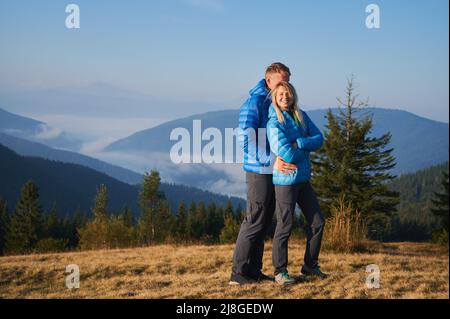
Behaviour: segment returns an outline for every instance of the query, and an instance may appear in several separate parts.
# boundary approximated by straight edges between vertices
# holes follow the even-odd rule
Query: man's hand
[[[297,170],[297,166],[293,164],[285,162],[281,157],[277,156],[274,165],[274,169],[285,175],[288,175],[296,171]]]

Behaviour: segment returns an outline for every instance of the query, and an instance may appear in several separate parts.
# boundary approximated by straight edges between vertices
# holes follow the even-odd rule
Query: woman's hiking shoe
[[[322,272],[319,266],[312,268],[304,264],[301,270],[301,273],[306,276],[315,276],[320,278],[323,279],[327,278],[329,275]]]
[[[290,277],[288,273],[286,272],[281,272],[283,273],[279,273],[275,276],[275,280],[278,284],[283,286],[286,285],[294,284],[296,281],[294,278]]]

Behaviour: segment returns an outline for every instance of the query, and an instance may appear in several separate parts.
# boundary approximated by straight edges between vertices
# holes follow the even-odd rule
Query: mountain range
[[[111,143],[100,152],[90,153],[89,156],[70,151],[73,139],[57,128],[52,128],[45,123],[11,113],[0,109],[0,142],[22,155],[42,157],[48,159],[83,165],[99,171],[127,183],[134,184],[139,183],[143,173],[152,169],[160,171],[162,179],[165,183],[184,185],[230,196],[245,197],[245,180],[241,164],[173,164],[168,154],[176,141],[170,141],[170,133],[177,128],[184,128],[193,136],[193,120],[201,120],[202,130],[217,127],[224,137],[224,128],[236,128],[240,111],[236,109],[201,113],[170,121],[152,128],[140,131]],[[409,173],[448,161],[448,124],[427,119],[402,110],[375,108],[367,108],[359,115],[372,114],[374,126],[371,133],[374,137],[391,131],[392,137],[390,147],[394,148],[394,155],[397,160],[397,165],[392,172],[397,175]],[[306,111],[319,128],[325,131],[326,119],[326,109]],[[57,131],[57,134],[42,137],[42,131]],[[117,92],[118,97],[126,93]],[[127,117],[120,120],[126,123]],[[331,109],[335,114],[338,109]]]
[[[222,135],[222,143],[225,143],[224,134],[225,128],[235,128],[238,122],[239,110],[226,110],[199,114],[168,122],[146,130],[140,131],[109,145],[103,151],[102,156],[119,165],[138,171],[147,169],[145,161],[136,159],[151,159],[152,164],[161,167],[162,176],[180,183],[214,191],[243,197],[245,193],[245,184],[244,175],[240,164],[173,164],[168,156],[172,147],[177,141],[170,141],[170,133],[177,128],[185,128],[191,135],[190,145],[193,145],[193,120],[200,120],[202,129],[213,128],[218,128]],[[447,161],[449,153],[449,124],[427,119],[403,110],[376,108],[366,108],[357,112],[357,116],[372,115],[373,123],[372,136],[379,136],[390,131],[392,137],[389,147],[393,148],[397,164],[391,173],[398,175],[409,173]],[[315,124],[324,132],[326,124],[326,109],[306,111]],[[117,154],[127,154],[126,160],[121,159]],[[335,108],[331,110],[335,115],[339,109]],[[203,141],[203,146],[208,142]]]
[[[118,211],[126,205],[131,208],[136,215],[138,211],[137,200],[140,187],[137,183],[142,181],[142,175],[75,153],[51,149],[46,146],[6,135],[0,133],[0,194],[12,208],[19,198],[21,188],[30,178],[40,187],[41,201],[44,209],[48,210],[56,203],[59,216],[72,215],[78,207],[81,211],[89,212],[98,185],[103,184],[107,185],[109,193],[109,208],[113,211]],[[186,203],[203,201],[207,204],[213,203],[224,208],[230,199],[234,206],[245,207],[245,201],[238,198],[220,195],[188,186],[162,183],[159,189],[165,193],[172,209],[175,211],[181,201]],[[111,175],[136,183],[132,185],[112,177]],[[11,148],[16,149],[31,156],[25,156],[17,154]],[[86,166],[91,166],[97,169],[93,169]],[[6,143],[9,147],[4,146]]]
[[[142,174],[114,165],[104,162],[94,158],[70,151],[55,149],[40,143],[34,142],[21,138],[9,135],[4,133],[0,133],[0,144],[9,148],[22,156],[37,157],[55,161],[81,165],[98,171],[108,175],[116,179],[129,184],[137,184],[142,182]]]
[[[36,142],[42,143],[51,147],[70,150],[78,150],[81,145],[81,141],[77,138],[68,134],[60,129],[52,127],[46,123],[12,113],[0,108],[0,133],[3,133]]]
[[[449,124],[427,119],[402,110],[378,108],[367,108],[363,110],[364,114],[371,114],[373,118],[373,129],[371,133],[374,136],[379,136],[387,132],[392,134],[390,147],[394,148],[394,155],[398,161],[393,173],[400,174],[411,172],[437,164],[447,160],[449,153]],[[217,128],[224,134],[225,128],[236,128],[239,116],[239,110],[226,110],[195,115],[188,117],[168,122],[147,130],[140,131],[130,136],[115,142],[106,147],[104,151],[121,152],[155,152],[168,153],[175,142],[169,140],[170,132],[178,127],[187,129],[192,134],[193,120],[201,120],[202,128]],[[306,111],[315,124],[323,131],[325,130],[327,109]],[[338,110],[334,108],[332,113],[336,114]]]

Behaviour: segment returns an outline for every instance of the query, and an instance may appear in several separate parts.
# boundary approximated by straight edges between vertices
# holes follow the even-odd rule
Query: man
[[[244,153],[244,163],[243,168],[246,173],[247,193],[247,214],[240,228],[233,257],[233,263],[230,284],[235,285],[253,283],[264,280],[272,280],[262,273],[262,260],[264,249],[264,241],[267,230],[271,223],[275,207],[275,201],[274,186],[272,180],[272,160],[270,154],[270,149],[265,130],[268,119],[268,111],[271,104],[271,98],[269,92],[281,81],[289,82],[291,74],[289,68],[281,63],[273,63],[267,68],[264,79],[259,82],[250,92],[250,96],[241,108],[239,119],[239,141]],[[296,169],[295,165],[284,162],[278,157],[274,164],[277,170],[287,174]]]

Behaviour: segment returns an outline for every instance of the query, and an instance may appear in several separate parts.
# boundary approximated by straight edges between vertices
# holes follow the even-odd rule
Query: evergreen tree
[[[98,243],[101,243],[100,248],[107,248],[108,246],[107,240],[108,232],[108,222],[109,216],[107,208],[108,204],[108,193],[106,185],[102,184],[96,188],[97,189],[94,201],[94,205],[91,209],[94,217],[93,223],[94,223],[93,227],[95,230]]]
[[[220,239],[220,234],[225,224],[225,212],[223,208],[219,207],[216,210],[216,214],[214,226],[214,239],[217,241],[221,240]]]
[[[204,230],[204,235],[206,235],[205,239],[209,242],[214,242],[219,240],[220,232],[224,225],[224,213],[222,209],[217,207],[214,203],[209,203],[207,210],[207,215],[206,224]]]
[[[192,239],[196,240],[200,240],[205,233],[206,224],[207,216],[207,211],[204,202],[200,202],[194,212],[189,214],[190,220],[190,225],[191,235]]]
[[[169,205],[168,201],[163,201],[156,215],[155,222],[155,241],[160,242],[158,243],[163,243],[175,237],[174,226],[174,218]]]
[[[11,253],[26,253],[32,251],[36,246],[37,242],[41,239],[43,228],[43,222],[42,209],[39,200],[39,193],[38,188],[30,179],[23,187],[21,191],[21,195],[14,212],[11,217],[10,227],[8,233],[6,243],[6,250]]]
[[[55,202],[50,211],[44,215],[43,231],[42,235],[42,239],[39,240],[36,246],[36,251],[42,253],[54,252],[58,252],[65,251],[68,247],[69,243],[69,239],[64,228],[65,226],[59,219],[57,213],[57,207]],[[69,221],[69,216],[65,218]]]
[[[189,239],[194,239],[194,230],[195,220],[197,212],[197,207],[195,203],[196,202],[191,202],[189,207],[187,219],[187,235]]]
[[[101,185],[97,187],[97,189],[94,201],[94,205],[91,209],[94,217],[96,219],[102,220],[106,220],[108,216],[107,206],[108,204],[108,193],[106,185],[102,184]]]
[[[233,215],[233,205],[231,201],[231,199],[228,199],[226,207],[224,212],[226,216],[227,215]]]
[[[432,208],[432,213],[440,220],[442,229],[446,231],[448,235],[449,229],[449,173],[444,171],[442,174],[442,182],[443,192],[436,192],[435,197],[432,201],[434,208]]]
[[[232,211],[228,205],[224,213],[224,225],[221,230],[219,238],[221,243],[233,243],[236,241],[240,228],[240,226],[233,215]]]
[[[109,248],[109,216],[107,208],[108,206],[108,193],[106,185],[101,184],[97,189],[94,200],[94,204],[91,210],[94,217],[91,221],[87,222],[85,226],[78,229],[80,244],[81,249],[98,249],[96,248],[104,249]]]
[[[239,220],[240,216],[238,216],[241,212],[241,207],[239,203],[237,210],[236,208],[236,212],[234,212],[233,205],[230,198],[229,200],[228,198],[227,204],[224,211],[224,218],[227,216],[233,216],[237,222]]]
[[[53,238],[55,239],[64,237],[64,235],[62,231],[62,226],[59,221],[57,214],[57,212],[56,203],[54,203],[50,211],[47,215],[45,219],[45,237],[49,238]]]
[[[122,218],[123,222],[126,227],[134,227],[135,222],[134,219],[133,211],[128,207],[126,207],[128,206],[124,207],[121,213]]]
[[[67,223],[68,224],[63,223],[62,228],[64,231],[65,236],[69,239],[68,246],[70,248],[74,248],[78,246],[79,244],[79,229],[81,229],[85,226],[87,222],[87,218],[86,214],[81,212],[80,208],[78,207],[75,212],[74,215],[73,219]]]
[[[432,201],[435,199],[435,193],[442,192],[441,178],[443,171],[448,171],[448,161],[413,173],[403,174],[388,184],[391,189],[400,192],[400,203],[397,208],[397,212],[392,216],[389,241],[429,241],[435,236],[439,235],[438,233],[442,228],[440,220],[432,211],[435,206]]]
[[[5,243],[8,230],[10,221],[10,218],[7,207],[7,203],[1,197],[0,200],[0,255],[4,255],[5,249]]]
[[[338,99],[339,105],[338,115],[334,115],[331,109],[327,112],[327,130],[324,134],[325,139],[324,144],[317,152],[312,154],[313,170],[312,182],[317,192],[324,214],[329,215],[331,207],[338,205],[338,201],[342,196],[368,219],[373,217],[379,222],[381,215],[389,215],[396,210],[399,194],[389,189],[387,183],[396,177],[388,173],[395,165],[395,159],[392,155],[393,149],[387,148],[392,135],[388,132],[380,137],[369,136],[373,126],[372,117],[366,114],[362,116],[357,116],[363,107],[367,106],[367,102],[357,102],[358,96],[354,91],[353,75],[348,81],[345,100]]]
[[[144,177],[139,195],[140,216],[139,225],[139,231],[141,240],[143,244],[151,244],[155,239],[155,218],[161,206],[164,199],[164,194],[159,190],[160,184],[160,175],[156,170],[152,170],[150,173],[146,173]]]
[[[135,246],[136,240],[135,230],[133,226],[127,226],[122,214],[118,216],[111,216],[108,221],[108,238],[107,240],[109,248],[123,248]]]
[[[243,220],[245,216],[245,213],[242,208],[240,203],[239,203],[236,209],[234,216],[237,223],[240,224]]]
[[[176,217],[175,230],[177,240],[181,241],[185,241],[187,239],[188,235],[188,224],[187,222],[188,218],[184,201],[181,201],[178,208]]]
[[[208,235],[212,237],[213,237],[214,230],[217,217],[216,215],[216,211],[217,207],[214,203],[209,203],[206,210],[206,216],[205,223],[203,231],[203,235]]]

